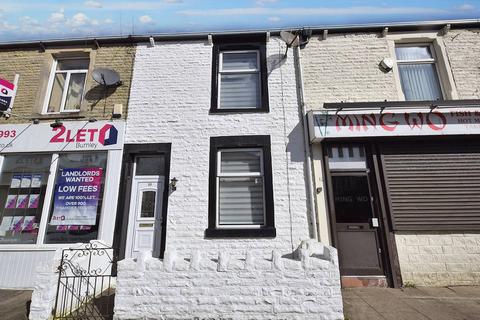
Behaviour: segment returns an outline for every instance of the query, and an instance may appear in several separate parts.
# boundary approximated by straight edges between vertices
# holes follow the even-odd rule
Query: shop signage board
[[[84,121],[65,121],[62,126],[52,128],[49,123],[33,124],[12,124],[0,125],[0,153],[27,152],[43,152],[78,151],[107,150],[123,149],[125,124],[123,121],[104,121],[90,122],[86,120]]]
[[[382,112],[376,110],[372,112],[358,111],[311,111],[308,113],[310,137],[312,142],[328,138],[372,137],[417,136],[454,135],[480,134],[480,109],[463,109],[453,108],[443,109],[413,112],[406,111],[386,110]]]
[[[103,173],[102,167],[94,167],[92,168],[65,168],[60,171],[55,187],[54,202],[54,209],[50,223],[50,225],[62,226],[77,225],[89,226],[96,224],[97,209],[99,198]]]

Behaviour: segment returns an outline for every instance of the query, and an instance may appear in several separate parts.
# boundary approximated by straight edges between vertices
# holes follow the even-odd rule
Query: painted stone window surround
[[[429,45],[433,48],[436,61],[437,73],[444,100],[452,100],[459,99],[455,85],[443,39],[437,32],[427,32],[425,33],[392,33],[387,35],[387,40],[390,53],[395,62],[393,69],[394,76],[398,94],[398,98],[402,101],[406,100],[402,88],[399,70],[396,57],[395,46],[399,44],[425,45]]]
[[[270,140],[270,136],[225,136],[223,137],[211,137],[210,142],[209,195],[209,207],[208,228],[205,232],[206,238],[251,237],[276,237],[274,218],[273,191]],[[255,179],[255,183],[246,187],[253,193],[249,196],[252,196],[257,186],[262,185],[263,189],[263,198],[262,205],[264,213],[264,218],[260,224],[253,222],[241,225],[226,220],[244,218],[231,216],[234,211],[230,210],[238,205],[238,200],[232,208],[231,204],[224,202],[230,214],[230,218],[225,220],[223,224],[220,218],[220,200],[219,190],[222,177],[225,177],[224,182],[228,185],[232,180],[245,179]],[[224,152],[241,153],[243,150],[251,155],[247,156],[252,158],[253,154],[260,155],[259,168],[254,165],[249,172],[243,171],[243,178],[239,178],[238,172],[235,173],[229,172],[231,168],[245,168],[249,166],[248,161],[231,158],[227,160],[232,166],[223,162],[222,157]],[[240,188],[245,191],[245,185],[233,186],[234,190]],[[252,207],[258,207],[258,203],[251,203]],[[256,179],[261,179],[261,184],[257,183]],[[245,174],[250,177],[245,178]],[[222,175],[221,172],[227,173]]]
[[[268,80],[266,60],[266,40],[265,35],[255,36],[227,37],[219,36],[213,39],[214,45],[212,51],[212,84],[210,113],[269,112]],[[244,106],[235,106],[235,101],[228,101],[222,106],[222,100],[221,95],[222,91],[223,77],[226,77],[225,81],[233,80],[236,77],[246,77],[258,75],[256,87],[258,92],[251,92],[249,97],[258,94],[257,105],[254,107],[248,106],[253,102],[248,100]],[[238,83],[232,82],[230,90],[238,90]],[[248,81],[242,84],[248,86]],[[244,87],[243,90],[252,89]]]
[[[76,58],[89,58],[89,65],[84,90],[84,95],[95,85],[91,75],[95,65],[96,50],[89,48],[80,48],[65,48],[47,49],[44,54],[44,61],[41,72],[39,84],[39,90],[37,94],[36,101],[33,112],[32,117],[37,118],[82,118],[87,110],[85,99],[83,100],[79,111],[66,111],[59,113],[46,113],[46,105],[49,101],[49,83],[52,76],[54,76],[55,72],[54,68],[56,60]]]

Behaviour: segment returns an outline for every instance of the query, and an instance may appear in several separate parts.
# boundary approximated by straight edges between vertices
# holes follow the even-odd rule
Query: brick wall
[[[306,105],[306,109],[320,109],[323,102],[336,102],[345,101],[349,102],[398,100],[398,89],[392,72],[384,73],[377,66],[383,58],[391,56],[388,48],[387,39],[378,33],[360,33],[358,34],[339,34],[329,35],[326,41],[317,36],[312,37],[309,44],[301,51]],[[396,234],[401,273],[404,281],[410,281],[419,285],[474,284],[479,284],[479,270],[476,266],[480,263],[480,253],[473,243],[479,244],[477,234],[458,234],[450,233],[434,234],[422,232]],[[442,37],[459,99],[480,99],[480,51],[474,49],[480,47],[480,29],[470,30],[451,30],[447,35]],[[325,194],[322,192],[317,195],[317,206],[321,206],[318,210],[321,215],[318,221],[328,221],[328,208],[322,205]],[[316,185],[323,187],[323,170],[320,157],[316,161],[315,177]],[[328,234],[328,226],[320,225],[324,234]]]
[[[321,256],[305,252],[300,260],[285,258],[277,251],[270,252],[254,250],[244,255],[236,255],[226,252],[210,252],[202,250],[188,253],[167,252],[163,261],[145,255],[136,261],[129,259],[119,262],[116,293],[115,319],[266,319],[297,319],[334,320],[343,319],[342,306],[336,250],[328,246]]]
[[[402,276],[404,283],[409,282],[416,285],[425,286],[472,285],[480,285],[480,233],[471,233],[425,232],[423,233],[398,233],[395,235]]]
[[[302,239],[309,239],[304,170],[303,132],[299,120],[293,59],[291,54],[285,63],[278,63],[284,51],[283,42],[273,37],[267,46],[267,63],[269,67],[269,96],[270,113],[260,113],[210,114],[212,47],[203,41],[181,42],[159,42],[153,47],[142,44],[137,48],[126,132],[126,143],[172,143],[170,177],[178,178],[177,189],[169,196],[166,249],[188,249],[198,248],[236,251],[245,251],[251,248],[262,249],[279,249],[292,252]],[[204,239],[204,232],[208,225],[209,142],[211,136],[226,136],[231,135],[271,135],[275,222],[277,237],[273,239]]]
[[[395,100],[399,100],[395,85],[395,81],[392,73],[383,73],[378,66],[379,62],[384,58],[390,56],[386,39],[374,33],[363,34],[339,34],[329,35],[325,41],[315,35],[301,52],[305,95],[305,101],[308,109],[318,109],[322,107],[323,102],[338,102],[342,101],[349,102]]]
[[[45,89],[50,73],[50,65],[53,52],[60,52],[73,49],[70,47],[52,49],[48,48],[46,52],[42,52],[37,49],[18,49],[0,50],[0,77],[13,82],[15,74],[20,74],[17,93],[12,111],[13,116],[8,119],[0,118],[0,124],[29,122],[31,118],[38,118],[40,108],[45,98]],[[95,63],[94,68],[102,67],[116,70],[124,84],[113,91],[111,88],[104,100],[104,92],[91,78],[91,69],[88,75],[87,85],[81,115],[87,118],[110,119],[114,104],[121,103],[124,107],[123,118],[126,114],[135,48],[134,46],[112,45],[102,47],[98,49],[84,48],[76,48],[80,50],[93,50]]]
[[[301,52],[304,77],[304,84],[307,108],[312,109],[321,108],[323,102],[348,102],[398,100],[398,89],[392,72],[385,73],[380,70],[378,65],[383,58],[391,56],[388,47],[387,38],[381,37],[379,33],[358,33],[356,34],[337,34],[329,35],[326,41],[317,36],[312,37],[309,43]],[[479,50],[475,50],[480,44],[480,29],[470,30],[451,30],[443,39],[459,99],[478,99],[480,95],[480,55]]]
[[[450,32],[444,37],[444,41],[448,54],[448,58],[452,71],[454,79],[459,96],[460,99],[480,99],[480,50],[476,50],[480,45],[480,29],[474,29],[470,30],[454,30]]]

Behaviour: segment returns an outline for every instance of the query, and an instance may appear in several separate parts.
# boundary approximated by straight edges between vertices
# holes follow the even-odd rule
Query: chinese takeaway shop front
[[[0,125],[0,288],[32,288],[36,266],[52,260],[56,249],[70,247],[97,239],[111,246],[113,238],[124,134],[124,121],[96,121],[74,121],[54,124],[16,124]]]
[[[480,108],[468,107],[447,107],[393,108],[386,101],[384,106],[368,107],[368,103],[325,104],[325,110],[309,112],[309,127],[312,149],[317,197],[317,209],[322,241],[332,244],[338,249],[343,286],[386,286],[397,287],[409,282],[418,285],[433,285],[478,284],[480,279],[472,268],[479,263],[480,255],[477,248],[480,243]]]

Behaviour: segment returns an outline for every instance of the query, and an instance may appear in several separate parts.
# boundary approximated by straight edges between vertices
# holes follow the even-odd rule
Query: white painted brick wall
[[[209,114],[211,94],[212,47],[203,41],[180,42],[161,42],[152,47],[141,45],[137,47],[127,121],[126,143],[172,143],[171,168],[170,176],[178,178],[177,189],[169,196],[166,248],[179,250],[199,248],[219,250],[223,249],[244,251],[250,248],[293,250],[301,240],[309,239],[304,170],[303,132],[299,120],[293,59],[291,53],[284,64],[278,64],[278,56],[284,53],[283,41],[273,37],[267,46],[267,61],[269,68],[269,79],[270,113]],[[204,239],[204,232],[208,224],[209,141],[211,136],[225,136],[230,135],[271,135],[274,198],[275,224],[278,233],[276,239]],[[287,166],[290,174],[287,179]]]
[[[43,261],[35,268],[34,283],[30,307],[29,320],[46,320],[51,318],[53,309],[55,304],[55,300],[57,291],[58,275],[58,268],[62,255],[62,249],[57,249],[53,257],[48,261]]]
[[[164,261],[150,258],[136,263],[131,260],[120,261],[115,304],[115,317],[119,319],[154,318],[171,317],[175,318],[210,317],[245,319],[271,319],[281,315],[289,319],[338,319],[343,318],[336,250],[332,248],[331,260],[318,262],[314,269],[302,269],[302,262],[279,257],[291,255],[300,242],[309,238],[304,169],[303,131],[299,121],[294,65],[291,51],[286,61],[280,61],[285,49],[283,41],[274,37],[267,44],[268,83],[270,113],[209,114],[211,94],[212,47],[203,41],[175,42],[161,42],[152,47],[141,45],[137,47],[127,121],[126,143],[172,143],[171,166],[170,176],[178,178],[177,189],[169,197],[168,210],[166,254]],[[271,140],[275,225],[278,235],[273,239],[205,239],[204,232],[208,225],[209,137],[229,135],[270,135]],[[286,260],[295,266],[294,270],[272,270],[272,250],[276,250],[276,260]],[[193,252],[202,252],[202,263],[187,262]],[[168,253],[177,252],[176,267],[172,266],[172,256]],[[219,252],[227,258],[218,258]],[[252,266],[252,254],[256,263]]]
[[[480,285],[480,233],[453,233],[443,232],[411,233],[398,233],[395,235],[401,271],[403,282],[410,282],[416,285],[425,286],[473,285]]]
[[[326,246],[324,255],[320,257],[308,251],[302,251],[301,261],[282,257],[279,251],[254,250],[245,255],[238,255],[220,252],[198,250],[194,252],[186,253],[167,252],[163,261],[143,255],[137,262],[131,259],[124,260],[119,263],[116,293],[115,319],[293,319],[332,320],[343,319],[338,263],[336,249]]]

